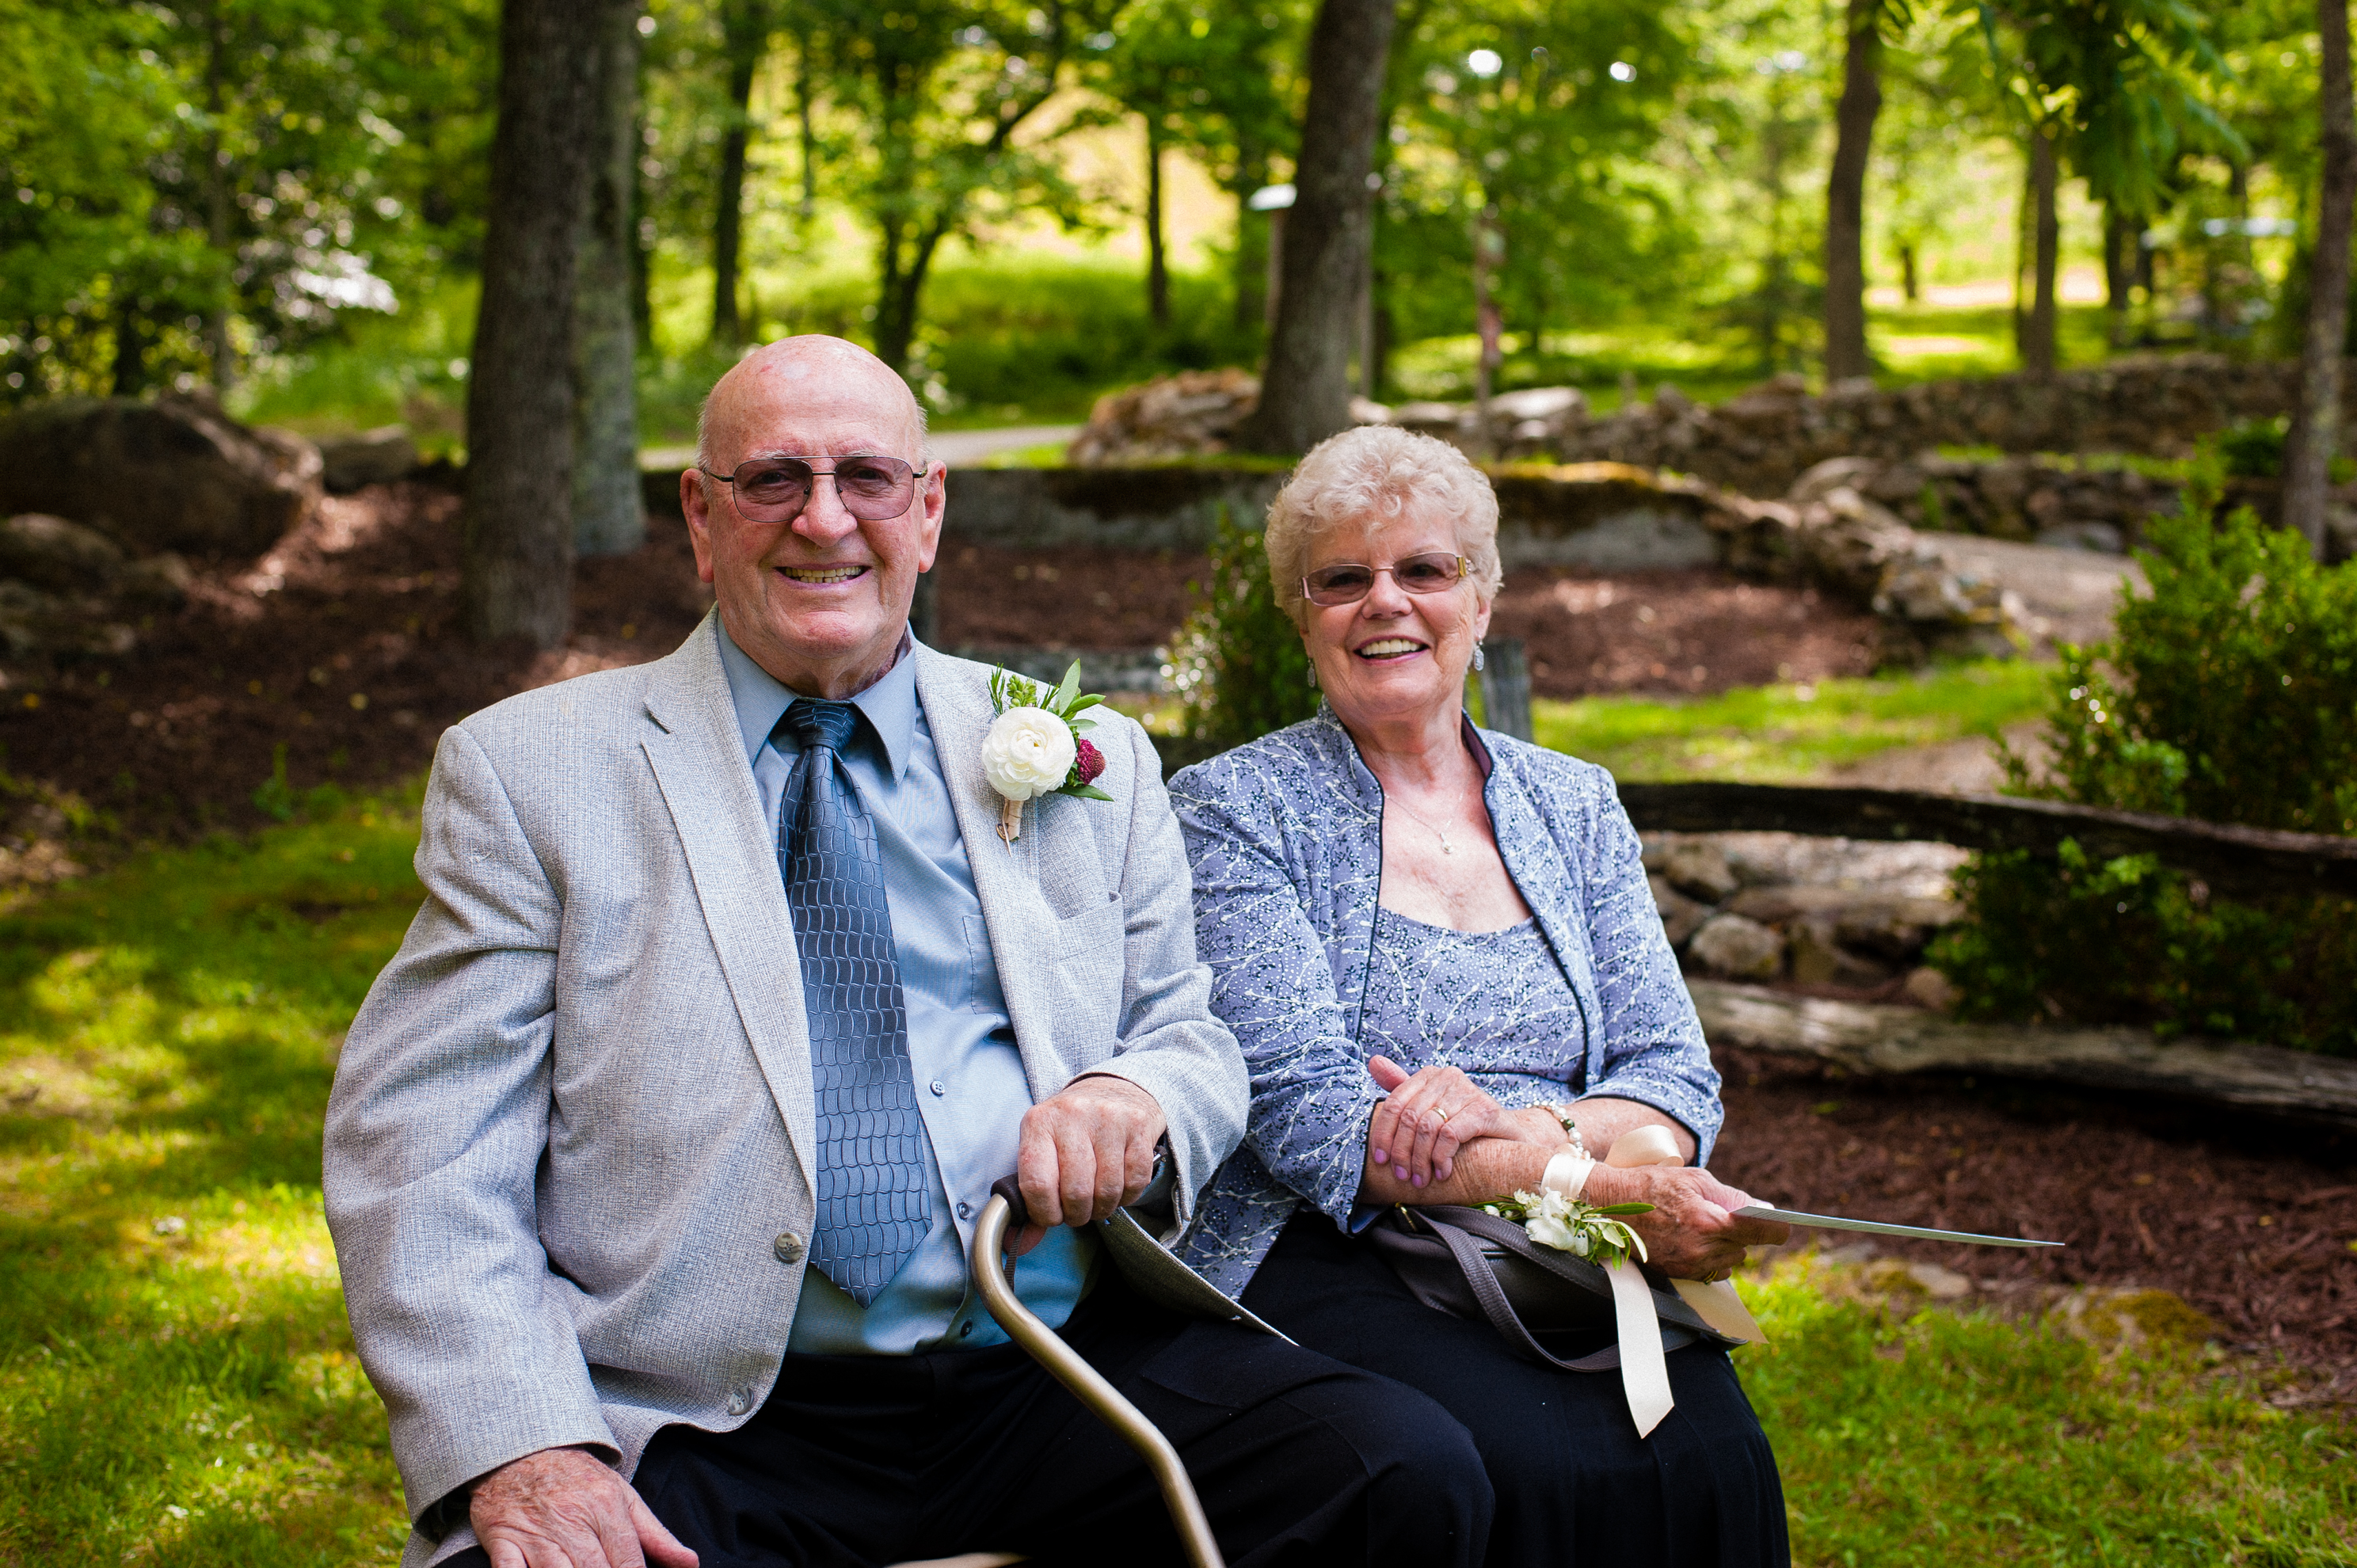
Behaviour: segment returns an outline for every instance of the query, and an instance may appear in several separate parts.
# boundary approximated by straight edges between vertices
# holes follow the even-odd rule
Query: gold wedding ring
[[[1453,1114],[1454,1107],[1441,1109],[1437,1113],[1437,1119],[1444,1123]]]

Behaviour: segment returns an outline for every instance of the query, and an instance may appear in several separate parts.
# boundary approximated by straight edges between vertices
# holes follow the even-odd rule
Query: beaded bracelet
[[[1585,1144],[1583,1136],[1574,1118],[1571,1106],[1561,1102],[1553,1102],[1544,1106],[1562,1125],[1573,1150],[1583,1157],[1590,1157]]]

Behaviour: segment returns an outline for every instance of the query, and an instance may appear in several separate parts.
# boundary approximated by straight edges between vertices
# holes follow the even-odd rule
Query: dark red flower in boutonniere
[[[1092,783],[1104,771],[1105,760],[1101,752],[1085,736],[1077,740],[1074,771],[1080,783],[1085,786]]]

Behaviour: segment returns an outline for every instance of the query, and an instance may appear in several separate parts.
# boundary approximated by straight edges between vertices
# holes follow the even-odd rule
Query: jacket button
[[[778,1235],[773,1243],[773,1251],[780,1262],[790,1264],[801,1262],[805,1254],[806,1248],[803,1239],[796,1233],[789,1231]]]
[[[733,1416],[745,1414],[750,1408],[752,1401],[750,1388],[740,1388],[731,1394],[727,1406],[727,1412]]]

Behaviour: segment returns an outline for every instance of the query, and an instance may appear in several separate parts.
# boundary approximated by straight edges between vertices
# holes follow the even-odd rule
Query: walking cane
[[[1155,1476],[1192,1568],[1225,1568],[1203,1509],[1177,1450],[1153,1423],[1083,1359],[1018,1301],[1000,1263],[1008,1228],[1028,1223],[1028,1208],[1015,1176],[996,1181],[975,1225],[969,1268],[974,1288],[1003,1331],[1142,1455]]]

